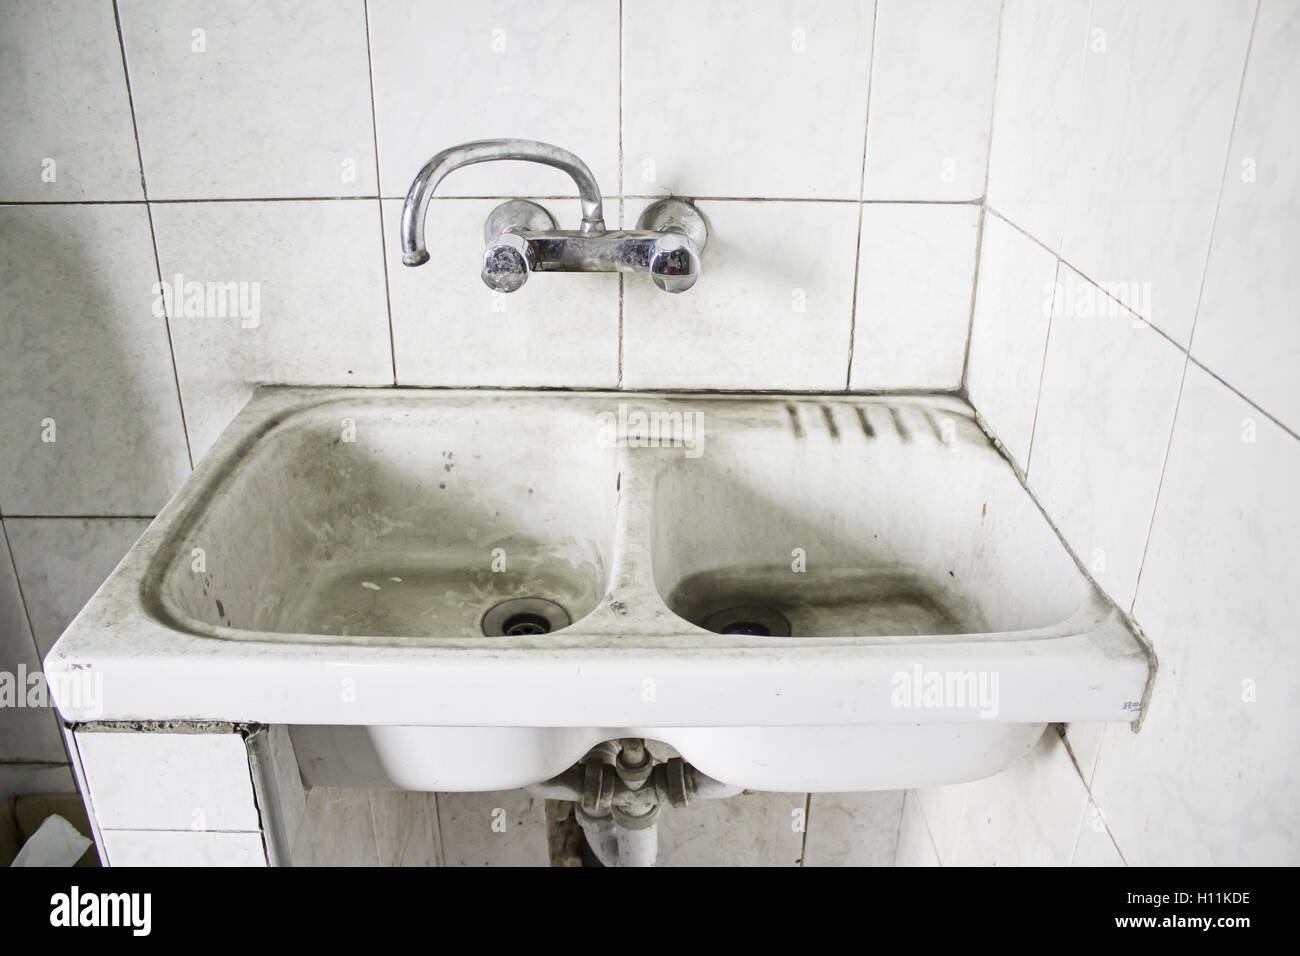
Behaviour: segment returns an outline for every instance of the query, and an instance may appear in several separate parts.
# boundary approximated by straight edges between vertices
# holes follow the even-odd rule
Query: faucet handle
[[[536,256],[526,239],[515,233],[503,233],[484,250],[481,278],[492,291],[506,293],[515,292],[524,285],[536,265]]]
[[[525,200],[511,200],[498,205],[488,217],[484,229],[485,248],[481,276],[485,284],[495,292],[512,293],[522,287],[537,265],[535,251],[522,234],[557,230],[556,221],[545,208],[536,203]]]
[[[676,232],[664,232],[654,243],[649,258],[649,271],[652,279],[659,289],[674,294],[686,291],[694,285],[701,271],[700,254],[695,241],[685,234]]]
[[[708,228],[704,218],[692,204],[678,198],[665,198],[652,203],[638,217],[637,230],[661,233],[650,250],[648,261],[651,278],[661,290],[671,293],[680,293],[688,290],[696,283],[701,271],[700,255],[707,242]]]

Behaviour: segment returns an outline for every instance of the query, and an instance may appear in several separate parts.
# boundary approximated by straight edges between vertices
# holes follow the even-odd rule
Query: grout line
[[[116,520],[120,521],[131,520],[141,520],[152,521],[158,516],[150,515],[60,514],[9,514],[4,516],[4,521],[19,520]]]
[[[992,149],[995,127],[997,94],[1000,71],[1001,46],[1005,23],[1005,0],[1001,0],[998,18],[998,28],[995,49],[993,79],[993,89],[990,106],[989,129],[989,136],[987,145],[984,182],[981,203],[986,203],[990,176]]]
[[[1059,252],[1020,226],[986,202],[983,207],[992,214],[1056,258],[1060,258]]]
[[[804,826],[801,841],[799,860],[799,867],[802,868],[806,866],[807,843],[810,830],[811,810],[811,801],[812,793],[808,791],[805,795],[804,818],[803,822]]]
[[[992,93],[990,107],[988,143],[986,147],[985,172],[976,235],[967,328],[963,351],[962,369],[959,381],[959,390],[966,395],[976,301],[982,257],[983,234],[987,208],[987,199],[995,126],[998,80],[1000,73],[1001,46],[1005,23],[1005,0],[999,6],[997,35],[995,46]]]
[[[959,392],[964,395],[968,395],[968,378],[970,359],[970,352],[973,339],[973,327],[979,283],[979,276],[982,259],[983,237],[986,215],[989,210],[987,205],[981,204],[978,215],[972,276],[972,284],[969,305],[967,330],[963,352],[963,361],[959,384]]]
[[[386,229],[383,210],[383,199],[376,198],[379,217],[381,248],[381,264],[384,280],[393,385],[397,386],[396,356],[386,242]],[[374,90],[372,47],[370,36],[368,0],[363,0],[363,11],[366,33],[367,58],[372,127],[372,139],[374,151],[377,193],[382,196],[382,185],[380,181],[380,162],[377,138],[377,123]]]
[[[433,804],[432,822],[436,864],[440,868],[446,866],[445,859],[445,851],[441,829],[440,808],[437,792],[428,794]]]
[[[1193,362],[1190,350],[1198,322],[1217,224],[1232,153],[1232,145],[1244,90],[1249,62],[1259,18],[1261,0],[1257,0],[1250,33],[1248,37],[1232,120],[1229,127],[1220,183],[1196,303],[1188,336],[1188,347],[1184,349],[1185,361],[1156,493],[1151,509],[1151,514],[1129,610],[1131,616],[1135,608],[1156,519],[1177,428],[1188,368]],[[1293,430],[1282,426],[1291,436],[1300,438]],[[1261,408],[1259,410],[1271,420],[1277,421]],[[1256,404],[1246,399],[1252,407],[1259,408]],[[1198,361],[1197,366],[1208,372]],[[1234,387],[1233,392],[1240,394]]]
[[[13,575],[15,587],[18,592],[19,601],[22,605],[24,618],[27,622],[28,630],[33,652],[38,662],[43,662],[36,636],[36,631],[32,623],[27,600],[24,593],[21,579],[4,523],[7,518],[0,521],[0,537],[3,541]]]
[[[902,800],[900,806],[899,819],[895,834],[895,848],[891,864],[895,868],[897,868],[898,855],[901,842],[902,825],[906,809],[907,799],[910,791],[904,789]]]
[[[864,214],[864,206],[867,147],[870,123],[872,85],[876,63],[876,37],[879,3],[876,3],[873,7],[871,44],[871,59],[868,71],[867,98],[865,109],[862,155],[860,166],[857,229],[850,306],[850,318],[845,379],[845,391],[851,388],[853,362],[856,332],[856,308],[862,253],[861,239]]]
[[[310,202],[319,201],[360,201],[386,198],[375,194],[365,195],[327,196],[272,196],[250,197],[227,197],[157,198],[120,200],[39,201],[0,200],[0,206],[89,206],[141,204],[145,202],[154,205],[198,204],[217,203]],[[461,198],[495,198],[493,197],[457,197]],[[405,197],[386,197],[399,199]],[[437,197],[444,199],[449,197]]]
[[[134,105],[119,8],[117,0],[113,0],[113,9],[123,73],[137,154],[143,200],[149,228],[157,282],[160,290],[163,282],[156,234],[149,197],[138,128]],[[164,323],[178,406],[189,466],[192,471],[195,466],[186,417],[166,299],[160,296]]]
[[[919,792],[915,787],[905,791],[905,799],[908,794],[916,795],[916,804],[925,828],[926,834],[935,858],[941,868],[946,868],[947,865],[943,859],[926,814],[923,802],[919,799]]]
[[[1101,813],[1102,824],[1109,840],[1126,867],[1129,865],[1118,843],[1105,818],[1104,812],[1093,796],[1090,775],[1084,774],[1071,740],[1068,736],[1068,723],[1060,723],[1055,726],[1072,764],[1084,787],[1087,798],[1083,810],[1083,814],[1076,832],[1076,837],[1071,853],[1069,865],[1073,865],[1074,861],[1077,857],[1080,837],[1086,824],[1089,806],[1095,808]],[[1103,724],[1103,735],[1098,744],[1097,752],[1093,759],[1091,774],[1095,775],[1096,766],[1099,762],[1105,737]]]
[[[623,1],[619,0],[618,9],[618,115],[617,182],[618,194],[619,228],[623,229],[625,213],[624,179],[623,126],[623,86],[624,18]],[[618,276],[618,324],[617,347],[617,388],[622,390],[624,377],[624,306],[625,292],[624,275],[620,272]]]
[[[857,389],[852,391],[831,387],[725,388],[713,386],[686,387],[678,386],[638,386],[628,390],[626,394],[641,394],[688,397],[701,396],[742,400],[753,397],[775,397],[792,396],[819,398],[834,402],[851,402],[862,399],[932,397],[956,400],[967,410],[970,404],[957,389],[926,387]],[[618,394],[617,390],[606,384],[570,386],[539,385],[505,385],[495,384],[473,385],[456,384],[442,385],[362,385],[269,383],[260,387],[270,389],[328,390],[356,392],[396,390],[436,393],[452,391],[463,392],[483,391],[586,395],[597,393]]]
[[[1190,364],[1195,366],[1230,391],[1256,411],[1291,437],[1300,440],[1300,432],[1277,418],[1273,414],[1259,406],[1255,401],[1228,382],[1189,353],[1188,358]]]
[[[894,199],[865,199],[834,197],[711,196],[700,195],[688,197],[692,201],[718,202],[785,203],[827,203],[836,204],[978,206],[984,201],[980,197],[964,200]],[[151,198],[146,201],[156,205],[193,204],[347,201],[365,201],[369,200],[402,201],[406,195],[356,194],[348,195],[261,196],[227,197]],[[128,199],[124,200],[0,200],[0,206],[87,206],[140,204],[147,200]],[[525,198],[545,202],[574,200],[574,195],[548,195],[521,197],[517,195],[444,195],[429,196],[431,203],[482,200],[503,200]],[[602,198],[653,200],[665,198],[665,193],[655,194],[629,194],[618,196],[607,194]]]
[[[1051,335],[1054,324],[1055,298],[1057,291],[1060,287],[1060,273],[1061,261],[1058,257],[1055,265],[1052,295],[1048,311],[1048,325],[1043,347],[1043,355],[1040,367],[1040,377],[1035,397],[1034,412],[1031,424],[1031,429],[1024,467],[1026,484],[1028,484],[1038,416],[1040,408],[1046,369],[1050,346]]]

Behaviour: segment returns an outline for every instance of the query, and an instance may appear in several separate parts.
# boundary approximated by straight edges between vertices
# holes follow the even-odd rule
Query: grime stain
[[[820,405],[820,410],[829,433],[833,441],[838,441],[840,438],[840,433],[831,408],[826,405]]]
[[[789,417],[794,436],[797,438],[803,438],[803,429],[799,418],[798,411],[795,405],[791,403],[786,403],[785,408]]]

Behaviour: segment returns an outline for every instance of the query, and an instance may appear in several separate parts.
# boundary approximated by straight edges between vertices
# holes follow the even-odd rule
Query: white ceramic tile
[[[1027,462],[1048,329],[1057,262],[1052,254],[997,217],[985,214],[965,386],[974,406],[1022,468]]]
[[[438,826],[435,794],[430,793],[378,790],[373,790],[369,794],[380,865],[402,867],[431,867],[439,865],[437,850],[437,830]]]
[[[1169,440],[1186,354],[1063,264],[1058,279],[1028,471],[1029,484],[1068,542],[1091,571],[1096,581],[1123,609],[1131,606]]]
[[[1224,0],[1211,4],[1189,4],[1174,0],[1133,3],[1126,0],[1094,0],[1079,109],[1068,148],[1072,161],[1067,198],[1069,203],[1061,250],[1062,257],[1096,283],[1146,283],[1150,290],[1138,312],[1183,345],[1189,338],[1204,267],[1256,0]]]
[[[1232,385],[1295,430],[1300,430],[1300,388],[1296,387],[1294,371],[1300,364],[1300,325],[1294,304],[1300,299],[1300,272],[1293,267],[1300,253],[1300,170],[1293,158],[1300,152],[1300,128],[1288,119],[1300,111],[1300,8],[1295,3],[1266,1],[1261,6],[1236,121],[1191,353]]]
[[[196,0],[159,4],[146,0],[121,0],[119,6],[136,120],[150,199],[375,195],[377,190],[364,4],[359,0],[324,5],[298,0],[253,5],[243,0]]]
[[[904,791],[878,791],[859,793],[812,793],[808,814],[803,866],[892,866],[897,852],[904,798]]]
[[[979,213],[977,206],[930,204],[867,204],[863,206],[854,327],[854,351],[850,384],[852,388],[928,387],[954,389],[960,385],[969,328]]]
[[[103,833],[108,865],[118,867],[265,867],[267,862],[261,835],[257,833],[207,833],[203,832],[110,830]]]
[[[375,820],[368,790],[321,787],[308,788],[306,796],[306,807],[297,831],[291,839],[291,857],[293,866],[380,866],[381,862],[375,832]]]
[[[970,789],[963,785],[947,786],[909,790],[907,802],[916,804],[926,824],[934,852],[940,866],[947,865],[954,860],[959,843],[964,834],[964,820],[966,799]]]
[[[544,802],[523,790],[504,791],[441,793],[437,795],[437,812],[440,826],[444,865],[453,867],[514,866],[549,867]]]
[[[4,801],[13,795],[59,793],[76,793],[77,789],[70,767],[66,762],[37,764],[0,762],[0,801]]]
[[[995,78],[1000,0],[878,0],[866,146],[864,199],[972,200],[983,196]]]
[[[209,308],[205,300],[175,297],[171,320],[176,365],[195,461],[202,456],[260,383],[376,385],[393,382],[378,202],[341,200],[329,201],[164,204],[153,207],[162,280],[174,286],[179,273],[188,291],[192,282],[218,289],[235,282],[242,308]]]
[[[1126,865],[1106,826],[1103,812],[1093,803],[1089,801],[1081,823],[1071,865],[1083,867],[1118,867]]]
[[[440,200],[432,202],[427,221],[430,261],[417,269],[402,265],[397,233],[401,202],[385,201],[389,281],[398,380],[401,385],[614,386],[618,385],[619,283],[615,274],[540,274],[532,276],[522,289],[512,294],[493,293],[482,283],[483,224],[498,200]],[[562,228],[576,228],[580,210],[576,200],[544,203]],[[617,217],[617,202],[607,203],[607,216]],[[642,275],[628,281],[650,280]]]
[[[14,762],[57,763],[66,760],[59,725],[40,676],[41,666],[27,621],[16,577],[0,523],[0,687],[0,761]]]
[[[805,833],[800,824],[812,820],[806,813],[806,793],[745,792],[727,799],[701,801],[683,809],[665,808],[660,815],[657,866],[759,867],[798,866],[800,862]]]
[[[694,288],[675,296],[661,292],[644,275],[628,276],[624,291],[623,384],[628,387],[843,389],[846,381],[858,210],[853,203],[706,202],[698,204],[710,225],[710,238],[702,258],[702,274]],[[624,216],[634,223],[641,206],[630,202]]]
[[[234,733],[77,732],[76,741],[100,829],[224,831],[260,831],[260,825],[243,737]]]
[[[1295,586],[1295,542],[1300,534],[1300,509],[1294,492],[1300,484],[1300,443],[1194,364],[1188,370],[1134,612],[1160,658],[1152,698],[1140,734],[1107,732],[1091,789],[1129,865],[1293,865],[1300,861],[1300,827],[1295,810],[1295,794],[1300,792],[1300,729],[1296,724],[1294,688],[1300,676],[1295,649],[1295,622],[1300,616],[1300,593]]]
[[[165,320],[152,312],[156,268],[145,205],[0,206],[0,362],[0,508],[5,514],[153,514],[169,499],[189,470]]]
[[[904,800],[894,864],[901,867],[936,867],[941,865],[917,794],[913,791],[908,791]]]
[[[855,0],[726,2],[705,5],[686,0],[668,0],[655,4],[623,3],[623,191],[630,196],[669,193],[687,196],[857,199],[860,195],[874,3]]]
[[[63,631],[112,571],[150,523],[148,519],[102,519],[58,518],[18,519],[5,519],[5,526],[39,654],[43,658]]]
[[[1003,772],[983,780],[921,791],[923,808],[945,866],[1002,865],[1066,865],[1071,861],[1088,794],[1061,737],[1050,727],[1031,752]]]
[[[1090,0],[1057,0],[1051,4],[1035,0],[1006,0],[1003,10],[991,148],[989,158],[987,200],[990,205],[1051,248],[1059,251],[1064,218],[1067,181],[1073,151],[1067,147],[1078,107],[1084,61],[1088,53]]]
[[[288,831],[287,838],[291,840],[301,822],[306,806],[306,789],[302,781],[291,738],[287,727],[283,725],[274,725],[267,730],[270,767],[266,769],[274,778],[279,817]]]
[[[142,200],[140,171],[113,8],[109,3],[74,3],[57,5],[33,0],[7,3],[0,17],[0,129],[5,130],[6,148],[0,161],[0,201]]]
[[[1113,726],[1105,723],[1083,723],[1076,722],[1066,725],[1066,734],[1068,743],[1075,757],[1085,784],[1091,786],[1097,759],[1107,728]],[[1114,728],[1115,732],[1130,733],[1130,725],[1116,724]]]
[[[459,143],[484,138],[513,137],[542,140],[573,151],[586,162],[605,191],[618,193],[619,5],[601,0],[536,0],[527,4],[498,0],[470,4],[426,3],[415,0],[370,0],[369,13],[375,105],[383,194],[392,197],[404,196],[415,174],[436,152]],[[573,182],[562,173],[538,165],[494,163],[459,170],[438,187],[438,195],[559,196],[575,194]]]

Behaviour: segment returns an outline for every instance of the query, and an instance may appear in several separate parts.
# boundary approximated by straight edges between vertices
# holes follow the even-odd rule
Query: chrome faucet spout
[[[634,230],[606,231],[600,191],[592,172],[580,158],[565,149],[541,142],[519,139],[493,139],[466,143],[440,151],[425,164],[410,186],[401,214],[401,259],[406,266],[419,266],[430,260],[425,238],[425,222],[433,192],[442,178],[461,166],[500,160],[517,160],[543,164],[563,171],[573,179],[579,194],[582,216],[578,231],[560,230],[551,212],[534,202],[517,198],[500,204],[489,215],[485,225],[481,280],[496,293],[516,293],[534,272],[645,272],[660,289],[673,294],[689,290],[698,279],[709,228],[693,204],[678,198],[663,198],[645,207]]]
[[[605,232],[600,191],[592,172],[578,156],[560,147],[532,140],[508,138],[473,141],[443,150],[429,160],[414,179],[406,197],[401,216],[401,243],[403,264],[418,267],[429,260],[424,233],[429,203],[436,186],[450,172],[463,166],[498,160],[517,160],[543,164],[563,171],[573,179],[579,193],[582,215],[580,230],[584,234],[597,235]]]

